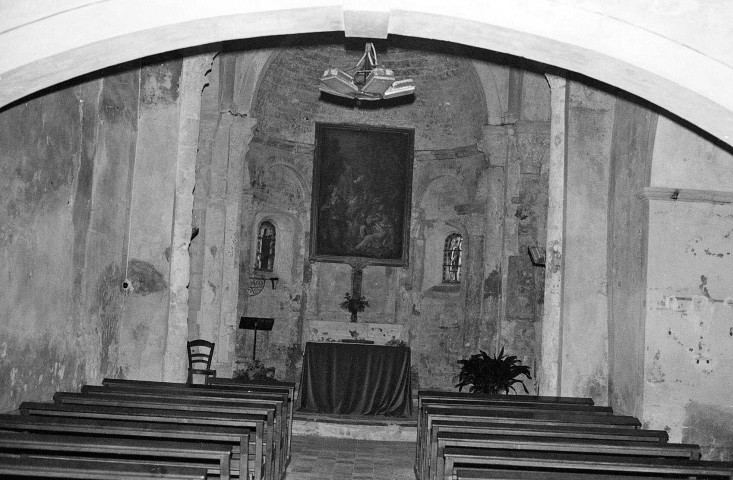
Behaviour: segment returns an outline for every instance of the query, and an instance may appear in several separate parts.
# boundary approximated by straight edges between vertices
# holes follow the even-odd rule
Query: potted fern
[[[469,393],[483,393],[495,395],[502,393],[508,394],[510,389],[516,394],[515,385],[520,384],[526,393],[529,393],[523,381],[517,377],[524,375],[527,379],[531,379],[529,367],[521,365],[521,361],[515,356],[504,356],[504,347],[497,356],[491,357],[483,351],[477,354],[472,355],[467,359],[459,360],[458,363],[462,364],[461,370],[458,377],[459,383],[455,385],[461,392],[463,387],[470,385]]]

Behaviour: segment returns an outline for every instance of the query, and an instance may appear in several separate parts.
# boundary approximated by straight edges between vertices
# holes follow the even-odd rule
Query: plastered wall
[[[647,288],[647,308],[643,411],[644,423],[650,427],[668,429],[672,440],[702,444],[706,459],[733,459],[733,405],[731,401],[733,349],[733,274],[733,243],[730,238],[733,227],[733,210],[730,201],[716,202],[712,197],[731,193],[731,153],[671,120],[660,117],[652,171],[652,186],[669,189],[665,198],[653,197],[649,202],[650,213]],[[673,200],[675,190],[695,199],[691,201]]]
[[[169,64],[127,65],[75,85],[49,92],[0,112],[0,156],[3,187],[0,196],[0,267],[5,282],[0,301],[0,411],[10,411],[23,400],[48,400],[56,390],[74,390],[86,383],[98,383],[105,375],[133,378],[161,378],[162,355],[166,334],[168,261],[165,252],[170,243],[172,191],[167,188],[173,165],[167,161],[177,142],[168,124],[177,122],[176,91],[181,62]],[[129,280],[129,291],[121,288],[125,279]]]

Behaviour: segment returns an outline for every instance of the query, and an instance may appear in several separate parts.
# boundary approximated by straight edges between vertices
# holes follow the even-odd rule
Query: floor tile
[[[285,480],[311,480],[317,478],[324,480],[415,480],[413,466],[415,450],[414,442],[393,442],[305,436],[293,436],[290,462]]]

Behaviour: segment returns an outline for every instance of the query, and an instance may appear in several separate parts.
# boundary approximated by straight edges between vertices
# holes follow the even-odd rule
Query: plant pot
[[[349,320],[353,323],[357,323],[357,312],[355,311],[351,313],[351,320]]]

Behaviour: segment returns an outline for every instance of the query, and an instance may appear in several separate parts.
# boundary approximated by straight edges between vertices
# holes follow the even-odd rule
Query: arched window
[[[260,225],[258,229],[257,248],[255,266],[255,270],[267,271],[271,272],[273,269],[275,253],[275,241],[276,235],[274,225],[268,221],[263,221]]]
[[[459,283],[461,278],[462,252],[462,236],[457,233],[453,233],[446,238],[444,246],[443,267],[443,283]]]

